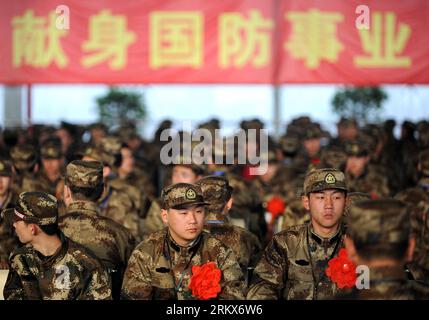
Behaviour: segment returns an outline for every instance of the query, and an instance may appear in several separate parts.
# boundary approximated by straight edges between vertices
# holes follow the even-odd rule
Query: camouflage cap
[[[50,159],[58,159],[62,157],[63,156],[62,151],[61,145],[61,141],[57,139],[47,139],[41,146],[40,152],[41,156],[41,158]]]
[[[358,123],[357,123],[356,119],[350,118],[346,118],[342,117],[339,121],[337,125],[337,126],[342,127],[358,127]]]
[[[345,169],[346,164],[347,160],[347,154],[342,148],[333,146],[327,148],[322,151],[320,162],[322,162],[319,164],[324,166],[322,167],[330,167],[335,168],[341,170]]]
[[[381,199],[379,200],[366,200],[357,202],[352,206],[348,216],[348,225],[347,232],[355,242],[367,245],[374,244],[391,244],[407,242],[410,234],[410,219],[408,209],[405,203],[401,201],[392,199]]]
[[[362,139],[357,139],[353,141],[348,142],[346,145],[346,152],[348,156],[355,156],[359,157],[368,155],[369,153],[369,143],[363,139],[361,138]]]
[[[182,208],[191,205],[207,205],[208,203],[204,201],[203,193],[201,187],[193,184],[183,183],[178,183],[167,187],[162,190],[161,196],[162,208],[167,209],[173,208],[174,209]]]
[[[283,152],[289,154],[293,154],[297,152],[299,150],[300,144],[299,138],[297,136],[287,135],[280,138],[280,146]]]
[[[30,168],[37,163],[37,156],[35,148],[31,145],[19,145],[14,147],[10,150],[10,154],[12,161],[14,167],[19,170],[25,170]]]
[[[98,161],[103,163],[104,166],[108,166],[112,168],[114,167],[115,159],[114,155],[110,153],[105,151],[103,148],[99,147],[100,146],[96,147],[91,146],[86,149],[84,153],[84,157],[90,158],[92,160]]]
[[[119,137],[113,136],[103,137],[100,143],[100,147],[106,152],[113,155],[121,154],[122,142]]]
[[[304,140],[317,139],[322,138],[322,132],[320,128],[313,124],[312,124],[308,126],[304,133],[303,138]]]
[[[370,200],[372,199],[370,194],[362,192],[351,192],[347,194],[346,205],[345,204],[344,215],[347,216],[348,216],[349,213],[351,208],[353,205],[354,204],[360,201],[366,200]]]
[[[103,182],[103,164],[98,161],[92,161],[74,160],[67,165],[66,170],[65,181],[68,186],[71,186],[85,188],[93,188],[102,184]]]
[[[321,191],[328,189],[338,189],[342,190],[347,191],[347,188],[345,180],[345,176],[343,172],[337,169],[331,168],[324,168],[322,169],[316,169],[311,171],[307,173],[305,177],[303,191],[305,195],[307,195],[312,192],[316,192]]]
[[[226,203],[231,197],[234,189],[229,184],[228,179],[222,176],[216,176],[212,175],[203,178],[197,181],[196,185],[200,186],[202,190],[203,194],[204,200],[209,203],[208,210],[212,212],[222,210]]]
[[[0,176],[12,176],[12,164],[10,160],[4,159],[0,159]]]
[[[10,217],[12,221],[24,221],[28,223],[32,223],[43,226],[48,225],[56,224],[58,217],[58,208],[57,199],[52,195],[42,192],[24,192],[19,195],[15,208],[5,210],[4,215]]]
[[[425,176],[429,176],[429,149],[426,149],[419,153],[419,162],[421,173]]]

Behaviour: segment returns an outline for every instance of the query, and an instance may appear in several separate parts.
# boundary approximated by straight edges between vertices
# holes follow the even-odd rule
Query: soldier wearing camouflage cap
[[[110,279],[100,262],[89,250],[67,238],[58,228],[58,207],[56,197],[42,192],[25,192],[20,194],[15,209],[9,209],[5,212],[5,216],[14,221],[13,225],[20,241],[25,245],[13,251],[10,257],[10,269],[4,290],[4,297],[9,300],[42,300],[111,299],[111,286]],[[62,273],[66,278],[62,281],[57,277]]]
[[[210,204],[206,206],[205,230],[233,250],[237,258],[243,273],[247,277],[249,271],[253,270],[258,259],[261,249],[261,245],[257,237],[249,231],[241,227],[233,225],[229,222],[228,213],[233,204],[233,189],[229,184],[228,180],[224,177],[218,176],[208,176],[195,183],[202,188],[204,199]]]
[[[410,210],[412,213],[411,217],[413,228],[413,236],[415,239],[416,245],[413,260],[409,265],[409,268],[414,278],[417,279],[422,280],[429,284],[429,259],[427,253],[429,249],[429,149],[426,149],[418,154],[418,162],[417,169],[419,173],[419,180],[415,186],[404,190],[395,195],[396,199],[404,201],[410,206]]]
[[[354,288],[352,292],[341,298],[350,299],[387,299],[391,300],[420,298],[420,294],[407,278],[404,269],[404,264],[410,257],[412,253],[412,245],[410,239],[411,226],[408,207],[402,201],[391,199],[383,199],[379,200],[366,200],[355,203],[351,208],[348,218],[347,236],[345,243],[348,254],[356,265],[366,265],[369,269],[369,289],[360,289]]]
[[[34,176],[39,169],[38,156],[34,146],[25,144],[23,145],[18,145],[14,147],[10,150],[10,155],[12,162],[14,173],[13,185],[12,188],[16,194],[20,194],[21,192],[26,191],[30,189],[34,190],[33,186]]]
[[[189,158],[181,156],[177,156],[173,161],[170,167],[171,171],[171,179],[167,180],[166,185],[170,184],[169,180],[171,180],[171,184],[184,183],[189,183],[193,184],[204,176],[206,170],[204,166],[196,164]],[[146,215],[146,218],[144,222],[144,226],[143,230],[145,235],[148,235],[161,229],[165,226],[163,225],[161,217],[159,213],[161,208],[160,203],[160,199],[153,199]]]
[[[103,191],[104,186],[103,179],[103,166],[101,162],[91,161],[73,160],[66,168],[64,195],[64,199],[66,206],[66,213],[59,220],[59,226],[66,236],[78,243],[90,249],[101,261],[106,270],[108,271],[112,279],[112,295],[114,299],[119,299],[122,278],[130,255],[135,246],[135,240],[128,229],[111,219],[100,215],[100,211],[96,204]]]
[[[249,299],[329,299],[334,297],[339,288],[325,275],[325,270],[328,266],[328,261],[335,257],[343,246],[345,228],[341,220],[343,215],[347,192],[347,188],[344,173],[336,169],[325,168],[309,171],[304,179],[302,202],[304,207],[310,214],[311,219],[309,223],[289,228],[275,235],[267,247],[255,269],[251,285],[247,297]]]
[[[221,272],[220,291],[216,298],[221,299],[243,299],[244,279],[240,267],[232,250],[210,235],[203,231],[206,202],[200,187],[192,184],[180,183],[164,188],[161,195],[162,205],[161,217],[168,227],[152,234],[136,247],[130,259],[125,274],[122,290],[122,298],[127,299],[176,299],[183,300],[196,299],[189,287],[193,266],[202,265],[213,261]]]
[[[371,194],[372,199],[390,196],[389,182],[387,177],[381,173],[378,167],[372,166],[370,164],[370,155],[369,144],[364,138],[360,138],[350,142],[346,146],[347,159],[345,171],[346,176],[349,189],[350,192],[362,192]]]
[[[17,195],[13,192],[12,187],[12,164],[10,160],[6,159],[0,159],[0,206],[1,210],[12,208],[14,207],[17,200]],[[17,238],[14,234],[12,224],[6,219],[1,215],[0,218],[0,269],[8,269],[8,262],[9,254],[17,247],[19,243]]]
[[[138,190],[130,186],[126,186],[119,182],[112,182],[111,176],[115,165],[115,155],[107,150],[102,146],[91,147],[87,148],[82,160],[87,161],[100,161],[103,165],[103,179],[105,186],[102,196],[98,199],[97,204],[100,210],[101,215],[105,216],[117,222],[123,226],[127,227],[138,242],[141,238],[141,233],[139,221],[139,213],[141,209],[140,194]]]
[[[25,191],[42,191],[54,195],[56,195],[62,181],[61,176],[64,169],[64,162],[65,160],[62,152],[61,141],[57,138],[49,138],[42,143],[40,150],[41,166],[35,175],[28,179],[23,186]]]

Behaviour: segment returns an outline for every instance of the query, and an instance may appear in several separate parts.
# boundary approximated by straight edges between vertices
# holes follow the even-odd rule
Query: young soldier
[[[227,246],[232,249],[237,258],[243,273],[247,277],[248,271],[252,270],[259,259],[259,255],[262,248],[260,243],[256,236],[246,229],[230,224],[228,217],[228,213],[232,206],[233,202],[232,196],[233,188],[229,185],[228,181],[225,177],[217,176],[208,176],[195,183],[202,188],[204,198],[209,204],[206,208],[205,229],[213,236]]]
[[[196,299],[189,287],[193,273],[193,266],[200,266],[209,262],[214,262],[221,273],[220,284],[220,292],[215,296],[220,299],[243,299],[244,279],[240,267],[232,250],[227,247],[215,238],[203,231],[206,202],[204,200],[201,188],[192,184],[180,183],[169,186],[162,191],[162,203],[161,218],[168,227],[152,234],[139,244],[132,254],[124,278],[122,290],[122,299]]]
[[[67,208],[66,214],[59,219],[59,226],[67,237],[91,250],[101,261],[111,276],[112,280],[112,294],[114,299],[119,298],[123,275],[129,258],[135,246],[135,239],[127,229],[111,219],[100,215],[100,211],[96,203],[101,196],[104,188],[103,177],[103,166],[101,162],[91,161],[73,160],[66,168],[64,195],[64,200]]]
[[[289,228],[275,235],[267,247],[255,269],[251,285],[247,297],[249,299],[327,299],[335,297],[338,287],[326,276],[325,271],[328,266],[328,261],[337,255],[338,251],[343,247],[344,229],[342,218],[346,200],[347,189],[343,172],[336,169],[319,169],[308,172],[304,181],[304,194],[302,198],[304,208],[310,212],[311,219],[309,223]]]
[[[70,240],[64,236],[57,226],[58,213],[57,200],[51,195],[41,192],[25,192],[20,194],[16,207],[12,209],[7,209],[6,216],[14,221],[13,225],[20,241],[26,245],[13,251],[10,257],[10,269],[4,290],[4,299],[17,300],[80,300],[111,299],[111,287],[110,278],[98,259],[85,248]]]

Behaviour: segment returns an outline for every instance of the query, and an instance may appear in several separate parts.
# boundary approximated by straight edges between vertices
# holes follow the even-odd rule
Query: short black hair
[[[100,198],[104,190],[104,183],[101,183],[94,187],[75,187],[77,186],[68,185],[73,196],[76,200],[90,201],[95,202]]]
[[[57,223],[48,225],[39,225],[37,224],[24,221],[24,222],[26,225],[33,224],[37,225],[45,234],[50,235],[50,236],[59,234],[59,230],[58,225]]]

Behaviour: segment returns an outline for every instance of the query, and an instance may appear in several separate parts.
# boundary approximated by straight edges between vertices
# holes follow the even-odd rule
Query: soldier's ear
[[[166,209],[161,209],[161,212],[160,212],[163,223],[167,225],[168,223],[168,213]]]
[[[231,197],[226,204],[226,207],[228,211],[232,208],[233,202],[233,198]]]
[[[110,167],[106,166],[104,166],[103,169],[103,178],[105,178],[109,176],[111,172],[111,171]]]
[[[309,196],[311,195],[306,196],[308,195],[302,195],[301,198],[302,204],[304,208],[308,211],[310,210],[309,203]]]
[[[415,246],[416,246],[416,242],[415,235],[411,235],[409,239],[409,242],[407,250],[406,262],[412,262],[414,254]]]

